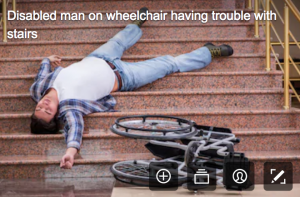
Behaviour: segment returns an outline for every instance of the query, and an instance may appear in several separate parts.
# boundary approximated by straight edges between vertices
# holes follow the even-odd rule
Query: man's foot
[[[145,20],[140,19],[142,18],[146,18],[146,15],[143,14],[141,18],[141,13],[143,13],[147,14],[148,10],[148,8],[146,7],[141,8],[139,11],[139,16],[140,14],[139,19],[140,20],[136,20],[131,23],[135,24],[140,27],[143,26],[141,25],[147,21]]]
[[[219,46],[215,46],[214,44],[210,43],[206,43],[204,46],[208,48],[210,50],[212,58],[224,56],[231,56],[233,53],[234,52],[232,47],[228,45],[224,44],[223,44]]]

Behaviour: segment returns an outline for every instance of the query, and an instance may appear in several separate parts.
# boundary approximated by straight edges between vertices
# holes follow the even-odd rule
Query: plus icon
[[[155,162],[150,162],[149,167],[149,189],[152,191],[176,191],[178,188],[178,163],[174,162],[161,162],[153,161]]]
[[[159,183],[164,184],[168,183],[170,181],[171,177],[171,176],[170,172],[166,169],[162,169],[158,171],[156,175],[156,178]]]
[[[169,176],[167,174],[166,176],[164,171],[161,176],[160,174],[159,177],[162,177],[163,181],[166,179],[164,178]]]

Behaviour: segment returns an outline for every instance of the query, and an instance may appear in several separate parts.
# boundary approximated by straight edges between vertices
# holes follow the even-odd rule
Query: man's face
[[[35,109],[34,115],[38,118],[43,120],[47,122],[48,123],[53,119],[57,112],[58,107],[58,103],[56,102],[52,99],[46,96],[39,101]]]

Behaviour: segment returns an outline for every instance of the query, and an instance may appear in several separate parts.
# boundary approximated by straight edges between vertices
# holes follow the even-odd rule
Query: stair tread
[[[199,95],[200,94],[212,94],[210,95],[219,94],[258,94],[279,93],[283,93],[285,89],[281,88],[263,88],[259,89],[241,88],[207,88],[209,89],[202,88],[200,89],[195,88],[191,89],[175,89],[177,90],[170,89],[166,89],[162,91],[157,90],[153,91],[137,91],[119,92],[115,92],[110,94],[113,96],[132,96],[139,95],[143,96],[152,95],[178,95],[195,94]],[[0,99],[3,98],[15,98],[26,97],[30,97],[30,93],[23,93],[19,94],[0,94]]]
[[[287,110],[283,109],[244,109],[246,108],[241,109],[221,108],[222,109],[214,108],[193,108],[191,109],[187,108],[181,109],[157,109],[153,110],[137,109],[135,110],[131,109],[128,111],[124,110],[121,112],[111,112],[93,113],[86,116],[87,117],[99,117],[114,116],[116,117],[134,115],[142,115],[146,114],[159,115],[170,115],[177,116],[184,115],[189,114],[187,115],[202,114],[200,115],[209,114],[221,114],[219,115],[228,114],[300,114],[300,109],[296,108],[292,108]],[[22,112],[0,112],[0,119],[17,118],[27,118],[32,115],[32,111],[24,111]]]
[[[22,57],[20,58],[0,58],[0,62],[5,62],[10,61],[14,62],[23,61],[39,61],[46,57],[33,57],[25,58],[27,57]],[[227,58],[246,57],[261,57],[265,58],[265,54],[263,53],[235,53],[231,56],[227,57]],[[125,59],[135,59],[133,58],[142,59],[148,59],[157,57],[160,55],[123,55],[122,58]],[[70,56],[66,57],[66,56],[61,59],[63,60],[81,60],[86,56]],[[169,55],[176,56],[180,54],[178,54],[171,54]],[[221,71],[220,69],[219,71]]]
[[[57,10],[72,11],[76,11],[78,12],[82,10],[94,10],[97,4],[95,1],[88,0],[86,1],[71,1],[76,5],[75,8],[70,6],[70,0],[65,1],[61,1],[53,0],[44,1],[38,0],[40,1],[18,1],[19,6],[23,8],[25,7],[25,10],[32,10],[33,8],[37,8],[41,7],[40,5],[46,4],[50,4],[54,2],[57,4]],[[186,2],[176,0],[174,1],[169,1],[165,3],[160,3],[156,1],[152,1],[145,5],[152,11],[158,7],[164,10],[167,9],[175,8],[179,9],[183,8],[190,9],[203,9],[203,7],[207,8],[211,8],[210,4],[207,4],[211,1],[207,1],[201,2],[200,6],[194,6],[197,5],[194,1],[184,1]],[[126,1],[119,2],[114,0],[107,3],[107,1],[102,1],[100,5],[103,5],[99,9],[107,10],[116,8],[117,9],[127,9],[125,10],[133,9],[138,10],[142,6],[145,1],[139,2],[138,4],[136,0]],[[224,9],[233,9],[235,8],[240,9],[244,7],[243,2],[239,1],[235,4],[226,6],[227,5],[223,5],[213,6],[213,8]],[[51,5],[50,8],[46,7],[45,10],[47,11],[51,10]],[[81,5],[83,2],[89,5]],[[112,4],[116,6],[108,6]],[[228,1],[224,2],[228,4]],[[32,4],[29,7],[28,4]],[[90,7],[89,4],[93,4]],[[178,2],[179,4],[181,6],[178,6]],[[127,5],[128,6],[124,6],[124,4]],[[187,6],[190,5],[192,6]]]
[[[119,28],[127,26],[123,24],[116,24],[114,25],[100,25],[102,26],[96,25],[70,25],[60,26],[56,25],[38,26],[30,26],[30,29],[39,30],[46,30],[65,29],[83,29],[92,28],[90,29],[99,28]],[[254,26],[254,23],[248,23],[250,22],[244,23],[235,23],[231,24],[229,23],[211,24],[185,24],[183,21],[183,24],[175,24],[177,25],[172,24],[156,25],[154,24],[150,25],[146,25],[142,27],[144,28],[159,27],[163,28],[178,27],[211,27],[236,26]],[[27,26],[18,26],[19,29],[28,28]],[[8,27],[8,30],[14,29],[14,27]],[[2,30],[2,28],[0,28],[1,32]]]
[[[112,163],[125,160],[133,160],[138,158],[141,159],[151,159],[155,157],[150,153],[128,153],[124,154],[120,154],[98,155],[81,155],[82,158],[79,158],[75,159],[75,166],[76,164],[97,163]],[[13,156],[0,156],[0,165],[6,165],[23,164],[21,165],[28,164],[59,164],[62,156],[55,156],[33,155],[25,156],[21,155],[19,156],[15,155],[11,155]]]
[[[288,150],[284,151],[246,151],[244,152],[246,157],[247,157],[251,160],[258,160],[275,159],[300,159],[300,150]]]
[[[265,41],[265,38],[213,38],[195,39],[191,39],[185,38],[187,39],[141,39],[137,42],[142,43],[149,43],[147,42],[153,43],[170,42],[174,43],[175,42],[219,42],[238,41]],[[83,41],[79,41],[73,40],[75,41],[24,41],[14,42],[0,43],[0,46],[19,45],[47,45],[47,44],[51,45],[58,44],[58,45],[63,44],[85,44],[100,43],[104,43],[108,40],[101,40]]]
[[[240,71],[242,72],[236,71],[232,71],[224,72],[220,71],[212,72],[190,72],[174,73],[167,76],[165,77],[171,77],[190,76],[212,76],[210,75],[216,76],[220,75],[225,76],[223,75],[228,76],[232,75],[237,76],[243,76],[262,75],[283,75],[282,71],[276,70],[272,71]],[[0,74],[0,80],[13,79],[11,80],[26,79],[34,79],[36,75],[32,74],[33,75],[7,75],[1,76]]]
[[[128,153],[124,154],[119,154],[97,155],[81,155],[81,158],[75,159],[75,164],[86,164],[109,163],[113,163],[125,160],[132,160],[136,159],[143,160],[145,159],[148,160],[156,157],[150,153]],[[15,165],[41,164],[48,165],[55,164],[59,164],[62,156],[55,156],[33,155],[25,156],[21,155],[21,156],[14,155],[12,156],[0,156],[0,165]],[[244,151],[246,157],[253,161],[262,160],[286,159],[300,159],[300,150],[289,150],[285,151]]]
[[[249,129],[244,129],[238,128],[240,129],[233,129],[232,132],[236,135],[241,136],[258,135],[283,135],[296,134],[300,134],[300,129],[298,128],[276,128],[272,129],[268,128],[261,128],[253,129],[255,128]]]
[[[65,135],[61,134],[43,135],[37,135],[29,133],[27,134],[17,133],[13,133],[15,134],[0,134],[0,139],[33,139],[31,140],[38,139],[63,139]],[[89,130],[88,133],[84,133],[83,136],[84,139],[103,138],[124,138],[121,136],[117,135],[113,133],[108,129],[101,129],[97,130]]]
[[[246,8],[240,9],[242,8],[232,9],[221,8],[211,9],[205,8],[207,9],[194,9],[192,10],[196,13],[197,12],[203,13],[201,12],[208,12],[210,13],[211,11],[220,12],[232,12],[237,11],[237,12],[241,11],[248,12],[255,12],[253,11],[255,10]],[[117,11],[115,10],[83,10],[79,12],[82,13],[86,13],[84,14],[95,13],[109,13]],[[172,10],[175,12],[191,12],[191,10],[189,9],[164,9],[164,12],[169,12]],[[118,8],[118,12],[121,13],[125,12],[127,13],[134,12],[138,11],[136,9],[132,9],[120,10]],[[73,12],[75,11],[61,10],[57,10],[56,12],[57,14],[69,12]],[[149,10],[154,13],[155,12],[159,12],[162,10],[160,9],[156,9],[158,10],[153,9]],[[26,11],[22,13],[31,13],[27,11]],[[2,14],[3,13],[0,13],[0,17]],[[18,0],[18,4],[19,2],[21,0]],[[54,0],[56,1],[58,0]],[[75,0],[71,0],[73,1]],[[48,10],[47,12],[49,12]],[[183,22],[182,20],[181,22]]]
[[[7,179],[3,180],[0,180],[0,188],[2,195],[6,194],[11,197],[11,192],[14,192],[14,196],[33,196],[40,197],[51,196],[48,194],[52,194],[54,196],[60,196],[60,194],[67,190],[74,190],[76,187],[76,197],[77,193],[88,192],[85,196],[90,196],[94,194],[99,197],[99,196],[104,197],[101,193],[108,192],[107,190],[112,190],[115,180],[113,177],[99,177],[97,178],[69,178],[57,179],[53,178],[37,179],[17,179],[11,180]]]
[[[239,136],[260,135],[283,135],[296,134],[300,134],[300,129],[296,128],[276,128],[272,129],[268,128],[246,129],[234,128],[236,129],[232,129],[232,133]],[[19,139],[33,140],[40,139],[64,139],[64,135],[62,134],[37,135],[29,133],[28,134],[20,133],[15,133],[11,134],[7,133],[1,134],[0,132],[0,139],[4,140]],[[116,134],[115,134],[108,129],[96,129],[94,130],[89,130],[88,133],[84,133],[83,135],[83,139],[95,139],[114,138],[124,138],[124,139],[127,137],[120,136]]]

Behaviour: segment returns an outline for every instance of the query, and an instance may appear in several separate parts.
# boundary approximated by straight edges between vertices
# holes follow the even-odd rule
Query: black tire
[[[191,130],[195,125],[195,123],[181,118],[171,116],[153,115],[137,115],[135,116],[127,116],[119,118],[115,121],[115,124],[119,127],[121,127],[132,130],[146,131],[151,132],[177,132]],[[181,126],[181,128],[174,129],[176,128],[170,129],[160,129],[154,128],[156,129],[150,128],[138,128],[131,126],[125,125],[124,122],[132,122],[131,118],[132,119],[135,119],[135,121],[140,120],[144,123],[147,122],[147,118],[151,123],[157,123],[154,125],[147,125],[152,127],[157,125],[161,121],[170,122],[175,123]],[[152,118],[155,118],[153,121]]]
[[[114,125],[110,128],[113,133],[126,137],[137,139],[156,140],[173,140],[188,139],[194,136],[198,133],[197,129],[194,127],[195,123],[187,120],[175,117],[167,116],[152,116],[129,116],[120,118],[116,120]]]
[[[187,166],[191,165],[189,164],[192,163],[195,157],[194,154],[196,151],[198,147],[199,143],[200,142],[195,141],[191,141],[188,145],[186,150],[185,153],[184,158],[186,166]]]
[[[142,186],[149,186],[149,180],[150,182],[149,175],[149,165],[139,163],[139,160],[132,160],[130,161],[124,161],[113,164],[110,169],[116,178],[116,179],[126,183]],[[125,167],[125,168],[128,167],[126,166],[135,168],[136,167],[140,169],[143,168],[144,170],[145,171],[140,174],[134,175],[129,173],[125,173],[118,169],[118,166]],[[178,176],[178,185],[182,185],[183,183],[187,181],[187,178],[182,176]]]

